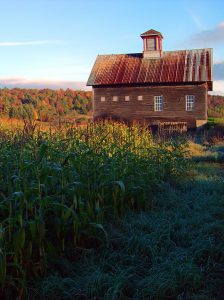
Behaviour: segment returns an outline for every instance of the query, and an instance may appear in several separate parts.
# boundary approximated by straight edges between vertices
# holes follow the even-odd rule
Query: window
[[[186,111],[193,111],[195,106],[195,96],[193,95],[186,95]]]
[[[141,101],[143,100],[143,96],[141,94],[139,97],[138,95],[138,100]]]
[[[113,96],[113,97],[112,101],[116,101],[114,102],[118,101],[118,96]]]
[[[125,96],[125,101],[130,101],[130,96]]]
[[[101,102],[105,102],[106,98],[105,100],[105,97],[101,97]]]
[[[149,51],[151,50],[155,50],[155,39],[154,38],[152,39],[147,39],[146,42],[146,50]]]
[[[163,97],[162,95],[160,96],[155,96],[154,99],[154,111],[162,111],[163,109]]]

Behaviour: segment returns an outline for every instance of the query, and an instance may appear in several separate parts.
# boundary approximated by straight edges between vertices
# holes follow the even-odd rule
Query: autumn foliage
[[[69,89],[65,90],[59,89],[61,90],[41,89],[42,90],[34,89],[21,89],[17,88],[11,89],[4,88],[0,90],[0,115],[4,115],[10,118],[16,118],[21,119],[25,117],[28,117],[34,120],[38,120],[46,122],[56,119],[59,115],[63,117],[70,118],[74,118],[80,115],[86,115],[92,111],[92,93],[84,91],[76,91]]]

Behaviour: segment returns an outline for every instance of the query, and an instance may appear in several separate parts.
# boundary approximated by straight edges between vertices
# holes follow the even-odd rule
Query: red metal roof
[[[158,35],[162,37],[163,37],[161,33],[153,29],[151,29],[145,32],[140,35],[141,37],[154,35]]]
[[[161,59],[143,59],[142,53],[134,54],[102,55],[98,55],[88,80],[87,85],[91,86],[108,85],[131,84],[174,83],[206,82],[210,82],[210,87],[211,89],[212,75],[212,49],[196,49],[192,50],[170,51],[163,52]]]

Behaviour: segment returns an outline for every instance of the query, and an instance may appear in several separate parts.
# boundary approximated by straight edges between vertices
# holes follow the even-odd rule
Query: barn
[[[92,86],[94,98],[93,102],[94,112],[93,111],[94,120],[108,118],[117,119],[129,122],[143,122],[150,125],[177,123],[186,123],[188,128],[203,126],[207,121],[207,95],[208,91],[212,91],[212,48],[185,50],[163,51],[162,44],[163,37],[161,33],[155,30],[151,29],[140,35],[143,42],[143,49],[142,53],[98,55],[88,80],[87,85]]]

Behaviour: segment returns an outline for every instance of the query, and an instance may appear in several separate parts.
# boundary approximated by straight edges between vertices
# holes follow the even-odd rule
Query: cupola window
[[[155,39],[153,38],[148,38],[150,39],[146,39],[146,49],[147,51],[151,51],[155,50]]]

